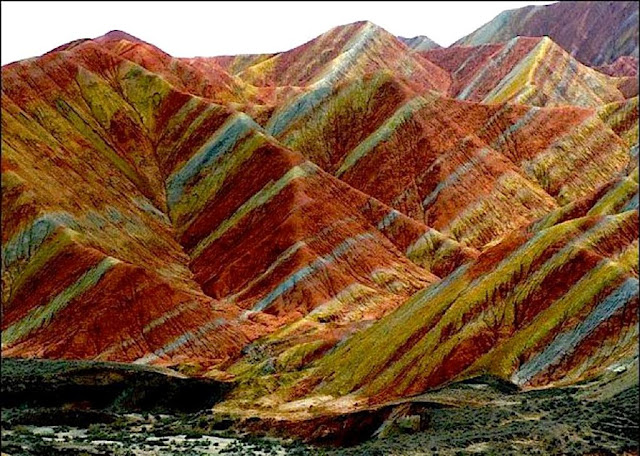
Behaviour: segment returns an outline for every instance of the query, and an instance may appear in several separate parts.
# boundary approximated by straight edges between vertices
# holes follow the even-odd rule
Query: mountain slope
[[[638,57],[638,3],[630,1],[562,1],[550,5],[538,6],[530,6],[502,12],[491,21],[469,35],[458,40],[454,45],[475,45],[506,42],[517,36],[525,36],[538,37],[547,36],[584,64],[595,66],[612,63],[619,57],[628,55]]]
[[[459,46],[428,51],[422,54],[428,59],[451,72],[452,81],[448,94],[459,99],[489,103],[503,102],[505,101],[536,106],[549,106],[570,105],[588,107],[596,107],[605,103],[622,100],[624,96],[617,87],[617,80],[602,74],[578,62],[568,53],[549,38],[516,37],[503,44],[482,45],[477,47]]]
[[[578,218],[532,234],[516,234],[483,254],[474,264],[461,268],[444,281],[417,294],[402,307],[369,329],[362,332],[321,361],[308,382],[312,384],[322,379],[314,394],[338,396],[353,392],[358,396],[371,397],[387,401],[392,398],[415,394],[449,381],[483,373],[490,373],[523,385],[560,384],[578,380],[591,371],[604,367],[599,362],[613,363],[619,359],[633,355],[634,340],[637,336],[637,307],[638,303],[636,211],[630,210],[615,216]]]
[[[594,111],[572,107],[542,108],[511,105],[486,105],[449,99],[434,94],[419,96],[401,85],[390,74],[382,73],[337,87],[333,94],[290,118],[288,105],[276,111],[271,119],[286,119],[274,133],[283,144],[300,151],[311,160],[352,186],[375,197],[405,214],[467,245],[478,248],[557,207],[588,193],[623,171],[630,161],[629,144],[608,128]],[[630,103],[626,110],[627,116],[617,129],[632,128],[635,111]]]
[[[113,360],[168,363],[189,359],[212,365],[233,357],[251,340],[302,317],[346,288],[366,293],[356,302],[343,301],[329,327],[376,319],[404,301],[415,290],[439,278],[428,270],[446,274],[476,254],[326,174],[298,153],[281,146],[246,115],[175,90],[168,82],[90,40],[69,48],[3,68],[3,209],[13,217],[3,218],[3,282],[3,351],[12,356],[93,357]],[[421,239],[438,242],[407,255],[408,247]],[[116,315],[124,308],[130,309],[122,319]],[[56,345],[42,342],[56,338]]]
[[[110,360],[167,366],[232,382],[225,406],[234,413],[257,407],[266,416],[336,412],[420,393],[449,382],[488,373],[525,388],[577,383],[637,356],[638,99],[618,90],[628,79],[604,75],[581,64],[547,38],[515,38],[510,43],[416,51],[372,23],[360,22],[335,28],[303,46],[275,55],[180,59],[123,32],[72,42],[45,55],[2,67],[2,352],[3,356]]]

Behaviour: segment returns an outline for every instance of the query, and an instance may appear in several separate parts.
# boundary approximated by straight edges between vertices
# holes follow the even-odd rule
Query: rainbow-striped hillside
[[[233,382],[233,389],[220,408],[272,416],[322,414],[400,400],[458,380],[489,374],[526,389],[574,384],[633,363],[638,355],[638,126],[637,49],[626,35],[601,42],[616,47],[597,53],[567,48],[552,36],[512,36],[492,23],[454,46],[442,49],[426,37],[400,39],[367,20],[335,28],[302,46],[278,54],[188,58],[178,58],[122,31],[70,43],[41,56],[2,67],[2,356],[113,361],[173,367],[192,374]],[[547,9],[526,13],[532,22]],[[517,21],[513,12],[499,21]]]

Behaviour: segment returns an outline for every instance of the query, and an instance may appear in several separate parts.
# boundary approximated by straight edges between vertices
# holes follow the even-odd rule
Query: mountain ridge
[[[504,11],[489,22],[470,34],[456,41],[454,45],[471,45],[504,42],[517,36],[548,36],[584,64],[595,66],[612,63],[620,56],[629,55],[638,57],[638,8],[635,2],[622,2],[610,1],[606,2],[590,1],[586,2],[562,1],[547,5],[526,6],[522,8]],[[562,21],[554,20],[562,16]],[[609,22],[603,23],[603,17]]]
[[[256,410],[268,417],[312,413],[329,414],[360,404],[375,406],[485,373],[528,389],[578,383],[637,356],[637,242],[638,173],[637,96],[627,97],[618,87],[625,78],[608,76],[581,64],[549,38],[516,38],[508,43],[418,51],[374,24],[364,21],[337,27],[292,50],[272,55],[191,59],[175,58],[154,46],[118,30],[93,40],[74,41],[42,56],[2,66],[2,210],[3,289],[2,356],[115,361],[171,367],[233,382],[233,389],[220,410]]]

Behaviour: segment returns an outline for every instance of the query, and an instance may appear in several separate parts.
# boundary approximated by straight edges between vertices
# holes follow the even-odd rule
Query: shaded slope
[[[590,1],[586,2],[562,1],[550,5],[526,7],[502,12],[494,19],[469,35],[457,41],[455,45],[473,45],[506,42],[517,36],[548,36],[582,62],[588,65],[595,66],[614,62],[618,57],[628,55],[638,57],[638,3],[630,1]]]
[[[621,56],[611,63],[597,67],[597,70],[605,74],[622,77],[622,76],[635,77],[638,73],[638,68],[639,64],[638,57],[628,56]]]
[[[2,359],[3,377],[2,392],[4,408],[22,408],[30,410],[41,410],[51,425],[60,425],[67,415],[61,410],[76,411],[77,423],[64,424],[86,425],[82,418],[89,419],[92,412],[99,410],[107,413],[101,415],[111,422],[117,413],[148,411],[157,413],[194,412],[209,408],[222,398],[229,385],[209,379],[188,378],[167,369],[102,362],[34,360]]]

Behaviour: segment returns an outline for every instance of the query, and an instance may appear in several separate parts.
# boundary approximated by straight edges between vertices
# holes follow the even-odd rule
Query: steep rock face
[[[3,219],[3,351],[11,356],[73,357],[173,364],[185,359],[211,365],[236,357],[249,341],[300,318],[345,289],[365,291],[366,299],[358,301],[358,309],[339,306],[335,324],[379,318],[420,288],[439,279],[430,270],[445,274],[476,255],[473,250],[454,246],[460,253],[437,262],[438,248],[424,248],[409,259],[405,249],[426,234],[443,236],[339,181],[270,137],[249,116],[177,90],[162,78],[113,52],[131,45],[118,40],[87,40],[40,58],[3,67],[3,201],[3,210],[12,215]],[[151,68],[162,63],[142,60]],[[358,320],[348,315],[357,310]]]
[[[491,21],[469,35],[457,41],[455,45],[475,45],[506,42],[517,36],[549,37],[581,62],[591,66],[595,66],[612,63],[621,56],[638,56],[638,3],[631,1],[562,1],[550,5],[538,6],[529,6],[513,10],[504,11]]]
[[[270,55],[179,59],[121,31],[95,39],[74,41],[42,56],[2,67],[2,212],[2,327],[2,353],[7,356],[112,360],[161,365],[192,364],[203,374],[237,379],[231,398],[244,406],[292,409],[335,399],[337,408],[354,400],[385,402],[473,375],[490,373],[528,388],[576,382],[637,354],[637,310],[638,102],[627,77],[611,77],[580,64],[548,38],[517,38],[507,43],[418,51],[368,21],[338,27],[291,51]]]

